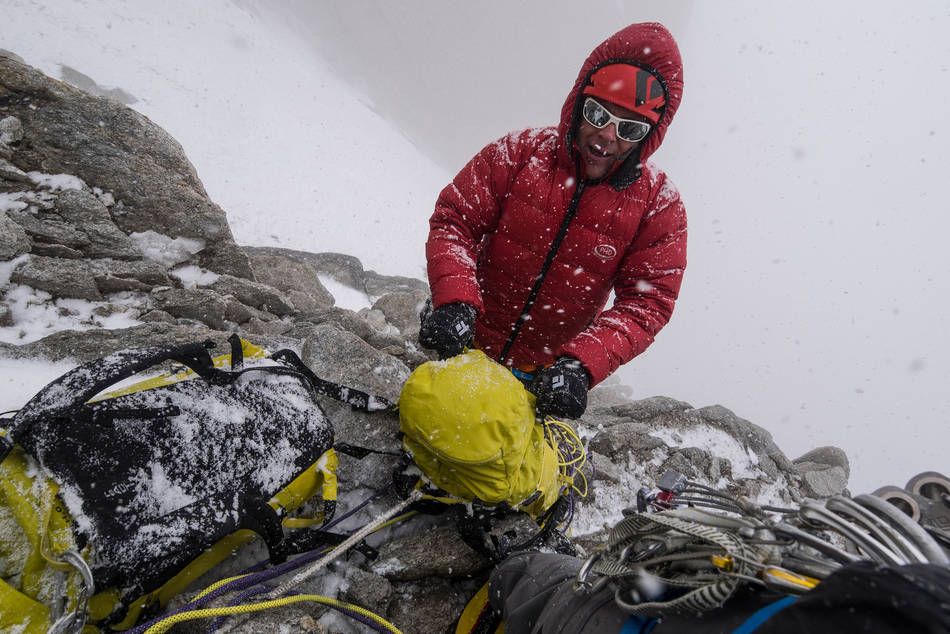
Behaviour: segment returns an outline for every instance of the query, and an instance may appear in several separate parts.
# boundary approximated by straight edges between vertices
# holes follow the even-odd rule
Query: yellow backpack
[[[524,511],[536,519],[556,502],[561,493],[573,485],[573,475],[583,461],[583,451],[577,438],[566,424],[550,419],[543,425],[535,420],[534,398],[512,373],[479,350],[472,350],[447,360],[427,362],[416,369],[408,379],[400,395],[398,406],[404,448],[429,480],[439,488],[464,501],[476,501],[488,505],[505,504]],[[570,440],[568,450],[561,443],[565,440]]]

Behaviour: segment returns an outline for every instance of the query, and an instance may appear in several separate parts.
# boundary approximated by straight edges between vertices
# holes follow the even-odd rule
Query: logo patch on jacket
[[[617,249],[611,245],[607,244],[601,244],[594,247],[593,253],[599,258],[606,260],[614,258],[617,254]]]

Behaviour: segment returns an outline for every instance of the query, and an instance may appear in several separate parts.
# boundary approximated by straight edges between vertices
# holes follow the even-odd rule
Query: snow
[[[98,302],[75,299],[52,299],[51,294],[23,285],[11,285],[5,293],[6,306],[12,317],[13,325],[0,327],[0,342],[19,344],[32,342],[55,332],[69,329],[82,330],[94,328],[125,328],[139,323],[128,309],[121,308],[131,304],[131,300],[121,293],[113,295],[109,301]],[[24,255],[7,262],[0,262],[0,286],[8,286],[11,275],[16,266],[27,259],[29,255]]]
[[[691,428],[678,430],[659,428],[652,430],[650,434],[664,441],[670,447],[692,447],[701,448],[716,456],[727,457],[732,464],[732,473],[735,478],[755,478],[763,473],[757,468],[758,458],[751,449],[742,446],[737,440],[727,433],[718,429],[698,426]]]
[[[148,471],[140,470],[136,477],[131,481],[136,493],[136,501],[161,515],[165,515],[194,502],[198,499],[189,494],[180,486],[169,480],[162,465],[156,462],[152,462],[147,465]],[[127,512],[129,509],[119,508],[119,512]]]
[[[654,484],[646,477],[644,466],[631,457],[621,466],[621,483],[598,482],[597,503],[593,504],[581,500],[571,527],[572,535],[587,535],[612,526],[622,519],[622,509],[636,506],[636,493],[642,486],[652,490]],[[657,453],[664,453],[658,449]]]
[[[194,254],[202,250],[205,246],[205,242],[201,239],[178,237],[174,238],[160,234],[151,230],[141,232],[130,233],[130,239],[146,259],[166,267],[171,267],[187,260]]]
[[[357,312],[365,308],[370,308],[377,298],[373,298],[363,291],[355,289],[340,282],[328,275],[320,274],[318,277],[320,281],[335,299],[335,306]]]
[[[7,193],[0,193],[0,212],[13,211],[17,211],[28,208],[28,204],[22,200],[21,194],[15,192]]]
[[[51,191],[76,190],[84,190],[85,184],[83,180],[75,176],[66,174],[56,174],[54,175],[33,171],[27,174],[33,182]]]
[[[195,265],[186,265],[169,271],[170,275],[178,279],[182,284],[183,288],[192,290],[200,286],[209,286],[219,279],[219,275]]]
[[[122,294],[115,294],[107,301],[102,302],[63,298],[53,300],[51,294],[23,285],[13,285],[6,290],[6,306],[10,310],[14,325],[0,328],[0,341],[19,345],[35,341],[56,332],[69,329],[84,330],[95,328],[117,329],[130,327],[141,323],[134,316],[131,308],[132,300]],[[9,279],[9,263],[0,263],[0,282],[4,278]]]
[[[43,204],[53,200],[54,196],[46,191],[26,191],[24,192],[13,192],[0,194],[0,210],[5,211],[17,211],[26,209],[31,213],[35,214],[37,210],[33,203]]]
[[[0,262],[0,286],[5,286],[9,283],[13,271],[20,263],[28,260],[29,256],[27,255],[22,255],[9,261],[4,262]]]

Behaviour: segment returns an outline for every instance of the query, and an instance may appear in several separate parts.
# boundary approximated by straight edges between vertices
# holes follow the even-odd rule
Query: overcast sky
[[[313,250],[349,250],[382,272],[420,271],[425,228],[438,188],[479,148],[512,129],[554,123],[583,59],[601,40],[633,21],[660,20],[680,42],[685,66],[685,98],[662,147],[653,157],[682,191],[690,222],[689,264],[674,318],[647,352],[616,374],[640,397],[663,394],[701,406],[719,403],[769,430],[791,458],[824,443],[843,447],[852,459],[852,488],[859,493],[932,469],[947,472],[950,360],[948,301],[950,266],[944,245],[950,224],[950,128],[946,106],[950,84],[950,6],[945,1],[737,2],[544,2],[234,0],[242,15],[214,15],[220,3],[78,0],[0,0],[7,22],[0,29],[0,48],[10,48],[55,75],[57,62],[68,63],[105,85],[124,88],[142,100],[135,106],[169,129],[184,146],[211,194],[247,238]],[[304,205],[292,231],[272,221],[266,208],[292,209]],[[390,120],[398,131],[383,130],[378,120]],[[314,171],[307,156],[326,161]],[[420,150],[415,160],[402,145]]]

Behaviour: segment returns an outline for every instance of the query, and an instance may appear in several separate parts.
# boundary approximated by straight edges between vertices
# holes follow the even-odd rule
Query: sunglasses
[[[638,142],[644,139],[652,128],[650,124],[637,120],[620,118],[613,115],[601,104],[591,97],[587,97],[583,106],[582,113],[585,120],[591,125],[599,129],[606,127],[609,123],[614,123],[617,137],[627,142]]]

